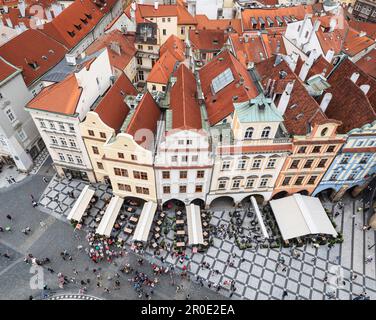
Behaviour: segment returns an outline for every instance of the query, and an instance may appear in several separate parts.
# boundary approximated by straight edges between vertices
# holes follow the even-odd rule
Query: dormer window
[[[268,138],[270,134],[271,128],[269,127],[265,127],[262,132],[261,137],[262,138]]]
[[[88,23],[87,18],[82,19],[81,17],[80,19],[86,26]]]
[[[90,14],[85,14],[85,15],[90,21],[92,19],[92,15]]]
[[[251,139],[253,134],[254,129],[251,127],[249,129],[248,127],[245,133],[244,138],[245,139]]]
[[[77,30],[81,30],[82,29],[81,24],[75,25],[77,24],[74,25]]]
[[[75,36],[75,32],[73,31],[67,31],[68,34],[73,38]]]
[[[31,68],[35,70],[39,68],[39,66],[37,62],[29,62],[28,64]]]

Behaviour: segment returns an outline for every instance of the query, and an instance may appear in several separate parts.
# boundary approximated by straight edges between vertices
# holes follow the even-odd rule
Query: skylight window
[[[230,68],[227,68],[227,69],[212,80],[212,87],[215,94],[217,93],[228,85],[234,81],[234,77]]]

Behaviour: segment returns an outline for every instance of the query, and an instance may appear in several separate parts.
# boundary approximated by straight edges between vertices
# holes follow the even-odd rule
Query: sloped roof
[[[28,86],[34,81],[39,78],[50,69],[63,59],[67,51],[61,44],[50,38],[38,30],[29,29],[15,37],[0,47],[0,56],[1,56],[15,66],[22,69],[25,82]],[[34,68],[28,64],[31,63],[37,63],[38,67]]]
[[[14,74],[20,70],[18,69],[5,60],[0,56],[0,83]]]
[[[314,61],[314,62],[310,69],[308,73],[307,78],[308,79],[312,76],[319,74],[322,74],[326,78],[333,69],[335,67],[330,63],[321,55]]]
[[[98,114],[102,121],[117,132],[119,131],[125,119],[129,112],[129,108],[124,100],[127,95],[136,95],[137,91],[131,82],[123,72],[120,76],[105,94],[94,110]]]
[[[373,39],[376,40],[376,29],[375,24],[370,22],[356,21],[352,19],[348,22],[351,27],[356,30],[360,32],[362,32],[360,31],[366,32],[367,36],[368,36]]]
[[[359,60],[356,63],[357,66],[364,72],[376,79],[376,49],[373,49],[364,56]]]
[[[175,65],[178,61],[175,57],[170,51],[166,51],[158,60],[153,67],[146,81],[152,83],[167,84],[171,75],[174,70]]]
[[[103,17],[102,13],[92,1],[88,0],[81,0],[79,1],[75,1],[54,19],[51,22],[44,24],[42,32],[64,45],[70,49],[76,46],[97,24]]]
[[[242,32],[241,20],[239,19],[210,19],[205,15],[197,15],[195,16],[197,23],[197,29],[218,30],[227,30],[231,28],[240,35]]]
[[[181,39],[174,35],[171,35],[163,44],[160,48],[159,52],[161,57],[166,51],[169,51],[177,60],[181,61],[185,60],[185,47],[184,43]]]
[[[47,87],[42,90],[34,99],[29,102],[27,107],[31,109],[35,109],[50,112],[63,114],[68,115],[74,115],[82,92],[82,88],[78,84],[77,80],[74,74],[70,74],[65,80],[61,82]]]
[[[185,130],[194,129],[201,129],[202,127],[200,107],[197,100],[197,86],[195,78],[192,72],[183,64],[181,64],[175,73],[177,79],[171,90],[170,97],[170,108],[172,111],[172,128]]]
[[[130,122],[125,131],[127,133],[134,136],[138,130],[149,130],[155,134],[157,127],[157,123],[160,118],[161,114],[161,110],[160,109],[149,92],[146,92],[137,107],[134,113]],[[136,140],[139,144],[147,142],[148,141]],[[146,148],[152,147],[148,143],[145,147]]]
[[[228,38],[228,35],[222,30],[189,30],[189,39],[192,45],[196,49],[206,51],[218,51],[222,49]]]
[[[227,50],[226,50],[219,54],[211,61],[199,70],[199,74],[203,93],[205,98],[205,102],[208,115],[208,119],[211,125],[215,125],[216,124],[228,116],[234,111],[233,102],[233,98],[237,96],[236,101],[239,102],[247,101],[257,96],[258,92],[248,73],[247,69]],[[234,79],[231,83],[216,93],[212,90],[212,80],[228,69],[230,69]]]
[[[180,25],[197,25],[197,22],[195,17],[193,17],[183,5],[177,5],[177,9],[178,23]]]
[[[257,64],[256,69],[261,78],[261,82],[264,88],[267,88],[268,83],[274,82],[275,87],[280,87],[280,93],[282,93],[288,82],[294,82],[293,90],[290,95],[289,103],[283,116],[285,126],[290,134],[303,135],[307,135],[307,128],[309,124],[321,123],[328,120],[328,119],[322,111],[314,98],[309,95],[302,82],[290,69],[284,60],[277,65],[275,65],[275,58],[273,57]],[[282,79],[280,77],[280,72],[282,71],[286,73],[286,77]],[[294,109],[290,107],[294,105]]]
[[[86,53],[90,55],[99,50],[106,47],[108,49],[110,64],[118,69],[123,70],[127,67],[130,62],[134,57],[137,51],[134,44],[135,40],[135,36],[126,35],[122,34],[119,30],[114,30],[110,32],[103,35],[94,42],[87,48]],[[120,47],[120,55],[113,47]]]

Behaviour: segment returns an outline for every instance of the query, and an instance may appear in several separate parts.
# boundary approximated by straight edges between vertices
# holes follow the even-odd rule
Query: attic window
[[[47,56],[43,55],[42,58],[43,60],[47,60],[48,59]]]
[[[216,45],[218,44],[218,40],[217,39],[213,39],[213,44],[217,44]]]
[[[85,15],[90,21],[92,19],[92,15],[90,14],[85,14]]]
[[[75,32],[73,31],[67,31],[68,34],[73,38],[75,36]]]
[[[80,19],[86,26],[88,23],[87,18],[84,19],[80,18]]]
[[[123,90],[121,90],[120,93],[123,97],[125,94]]]
[[[28,65],[35,70],[39,68],[39,64],[38,66],[37,62],[29,62]]]
[[[294,104],[289,107],[291,109],[292,109],[296,108],[297,104]]]
[[[50,49],[49,52],[50,54],[54,54],[55,53],[54,50]]]
[[[81,30],[82,29],[81,24],[77,24],[79,25],[74,24],[74,25],[77,30]]]
[[[237,101],[238,100],[238,96],[233,96],[232,100],[235,101]]]
[[[296,116],[296,120],[298,120],[302,118],[303,117],[303,113],[301,113]]]

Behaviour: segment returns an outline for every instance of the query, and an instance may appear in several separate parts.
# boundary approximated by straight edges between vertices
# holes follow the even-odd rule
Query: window
[[[368,146],[373,146],[375,142],[375,140],[371,140],[370,142],[369,140]],[[376,11],[375,10],[375,12],[376,12]]]
[[[166,92],[166,86],[162,86],[162,91],[165,92]]]
[[[188,156],[183,156],[181,157],[182,161],[183,162],[188,162]]]
[[[354,180],[357,174],[357,172],[356,171],[352,171],[348,178],[348,180]]]
[[[253,134],[254,129],[252,128],[247,128],[246,132],[245,133],[244,139],[251,139]]]
[[[298,149],[298,153],[305,153],[307,148],[306,146],[303,146]]]
[[[292,177],[285,177],[282,183],[283,186],[286,186],[290,184],[291,178]]]
[[[137,63],[138,65],[142,65],[143,63],[143,61],[141,57],[138,57],[137,59]]]
[[[203,190],[203,186],[201,185],[196,185],[195,188],[195,192],[197,193],[201,193]]]
[[[73,156],[71,154],[67,154],[68,161],[72,163],[74,162]]]
[[[334,152],[334,151],[336,147],[335,145],[331,145],[330,147],[329,145],[326,151],[327,153],[331,153]]]
[[[168,171],[162,171],[162,178],[165,179],[170,179],[170,172]]]
[[[203,178],[204,178],[205,172],[204,170],[201,170],[197,171],[197,177],[198,179]]]
[[[246,161],[247,160],[240,160],[238,163],[238,169],[241,170],[245,169]]]
[[[325,165],[327,161],[327,159],[321,159],[317,167],[320,168],[325,168]]]
[[[176,156],[172,156],[171,158],[171,162],[177,162],[178,157]]]
[[[338,172],[334,172],[329,179],[331,181],[336,181],[338,179],[339,173]]]
[[[307,183],[308,185],[312,185],[316,183],[315,182],[317,178],[317,176],[311,176],[308,181]]]
[[[143,45],[140,45],[139,43],[138,48],[139,50],[143,50]]]
[[[340,163],[341,164],[347,164],[349,162],[350,158],[350,156],[348,155],[344,155],[341,160]]]
[[[166,194],[170,194],[170,186],[163,186],[163,193]]]
[[[27,140],[27,136],[23,129],[22,128],[19,132],[18,130],[18,136],[22,142],[26,141]]]
[[[83,162],[80,156],[76,156],[75,155],[76,161],[78,164],[82,164]]]
[[[308,169],[312,167],[313,159],[309,159],[305,162],[304,167],[304,169]]]
[[[267,169],[275,168],[276,160],[278,159],[272,158],[270,159],[269,160],[267,164]]]
[[[59,158],[61,161],[65,161],[65,159],[64,154],[60,153],[58,153]]]
[[[122,191],[132,192],[131,191],[131,187],[130,185],[118,183],[117,186],[118,184],[118,189]]]
[[[178,140],[178,145],[184,145],[184,140]]]
[[[70,131],[73,132],[75,131],[74,125],[72,124],[68,124],[69,128]]]
[[[361,158],[363,159],[360,159],[359,163],[364,164],[366,164],[371,157],[370,155],[366,155]]]
[[[240,186],[240,180],[239,179],[235,179],[234,181],[233,179],[232,187],[233,189],[241,187]]]
[[[321,146],[315,146],[312,151],[312,153],[320,153],[321,149]]]
[[[254,178],[249,178],[248,180],[247,178],[246,187],[247,188],[253,188],[255,180]]]
[[[269,179],[267,178],[262,178],[260,184],[260,188],[266,187],[268,183]]]
[[[226,180],[219,180],[218,187],[219,190],[222,190],[226,188]]]
[[[143,70],[139,70],[138,73],[138,80],[140,81],[144,81],[144,71]]]
[[[94,146],[92,146],[93,153],[95,154],[99,154],[99,150],[98,147]]]
[[[255,169],[256,169],[261,167],[261,160],[259,159],[255,159],[252,165],[252,168]]]
[[[148,50],[151,51],[153,51],[153,46],[148,46]]]
[[[164,30],[162,30],[164,37],[167,33],[166,29],[163,29]]]
[[[5,111],[6,114],[10,122],[13,123],[16,121],[16,118],[11,108],[7,108]]]
[[[70,146],[74,148],[76,148],[76,144],[75,140],[70,138],[69,141]]]
[[[301,185],[304,179],[304,176],[300,176],[296,179],[295,184],[296,185]]]
[[[198,155],[193,155],[192,158],[192,162],[197,162],[198,160]]]
[[[171,22],[171,18],[167,18],[167,21],[170,22]]]
[[[187,177],[187,171],[180,171],[179,175],[180,177],[180,179],[186,179]]]
[[[294,160],[291,162],[290,169],[297,169],[300,162],[300,160]]]
[[[136,161],[137,161],[137,156],[132,154],[131,156],[131,160]]]
[[[124,154],[122,153],[118,153],[118,158],[123,159],[124,159]]]
[[[133,171],[133,175],[135,179],[148,180],[148,177],[146,172]]]
[[[188,145],[192,145],[192,140],[187,140],[186,143]]]
[[[268,138],[270,133],[271,129],[270,127],[267,127],[263,129],[261,136],[261,138]]]
[[[182,193],[186,193],[186,185],[183,185],[179,186],[179,192]]]
[[[163,23],[167,21],[166,20],[165,18],[162,18],[162,21]]]
[[[66,142],[65,138],[61,137],[59,139],[62,146],[67,146],[67,142]]]
[[[100,137],[104,139],[106,139],[106,133],[102,132],[100,132]]]
[[[86,132],[90,135],[88,136],[94,137],[95,135],[93,130],[89,130]]]
[[[156,85],[152,85],[152,91],[156,91],[157,90]]]
[[[39,120],[40,127],[42,128],[46,128],[46,124],[45,123],[43,120]]]
[[[325,136],[328,132],[328,128],[324,128],[321,132],[321,136]]]
[[[181,31],[180,29],[181,35],[183,35],[185,34],[185,27],[181,27]]]
[[[57,145],[58,143],[58,142],[55,136],[50,136],[51,142],[52,144]]]
[[[222,164],[222,169],[220,170],[229,170],[230,168],[230,161],[223,161]]]
[[[97,165],[98,169],[104,169],[103,163],[99,162],[97,162]]]
[[[128,173],[127,169],[118,168],[114,168],[114,173],[117,177],[118,176],[128,177]]]
[[[59,123],[59,128],[61,131],[65,131],[65,125],[63,123]]]

